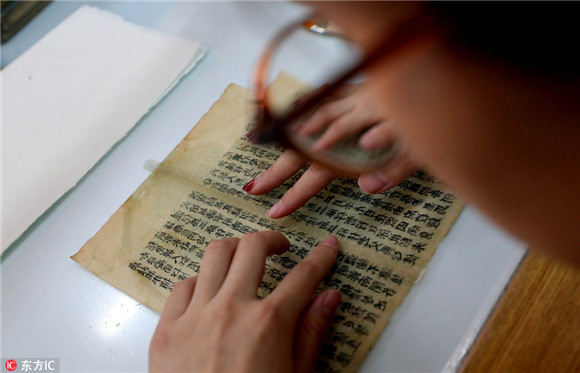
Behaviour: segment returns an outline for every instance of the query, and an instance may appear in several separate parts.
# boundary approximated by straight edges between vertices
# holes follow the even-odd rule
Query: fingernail
[[[388,178],[383,174],[379,172],[369,175],[364,175],[359,178],[359,185],[365,192],[370,193],[378,193],[384,191],[390,187],[390,182]]]
[[[370,150],[374,150],[380,148],[380,146],[377,142],[373,136],[368,135],[364,135],[360,138],[359,142],[360,146],[366,149]]]
[[[278,214],[278,213],[282,206],[282,201],[278,201],[275,205],[274,204],[266,214],[267,216],[271,218],[275,218]]]
[[[337,290],[330,290],[326,295],[322,305],[323,312],[324,312],[326,316],[332,316],[336,311],[340,303],[341,299],[341,293]]]
[[[330,235],[332,236],[329,236],[322,241],[321,244],[328,246],[337,247],[338,245],[338,241],[336,236]]]
[[[252,180],[243,186],[245,187],[241,188],[246,192],[250,192],[252,189],[254,185],[255,181],[255,179]]]
[[[246,137],[250,142],[255,143],[255,129],[250,131],[246,134]]]

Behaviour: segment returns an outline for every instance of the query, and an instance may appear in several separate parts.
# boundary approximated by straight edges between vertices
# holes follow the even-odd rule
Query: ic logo
[[[17,364],[15,360],[7,360],[5,364],[5,368],[9,371],[13,371],[17,369]]]

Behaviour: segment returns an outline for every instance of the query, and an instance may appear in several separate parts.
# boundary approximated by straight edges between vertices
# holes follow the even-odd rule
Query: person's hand
[[[327,329],[340,302],[340,293],[336,290],[325,290],[312,299],[313,294],[336,260],[339,247],[335,236],[330,236],[311,252],[309,256],[294,267],[272,293],[263,299],[258,299],[257,290],[263,276],[266,256],[284,252],[291,244],[280,232],[269,232],[249,233],[240,239],[230,238],[211,242],[206,249],[199,275],[176,283],[163,311],[150,345],[149,366],[151,372],[171,371],[178,372],[309,372],[313,371]]]
[[[312,147],[312,151],[323,151],[345,137],[360,131],[367,130],[360,139],[360,145],[364,148],[372,150],[388,146],[393,140],[389,120],[384,118],[366,88],[359,86],[349,86],[338,93],[336,97],[319,108],[298,130],[300,134],[309,135],[324,130],[324,133]],[[341,175],[316,163],[312,163],[301,177],[267,213],[270,218],[280,218],[292,213],[302,206],[311,198],[323,189],[333,180]],[[359,185],[366,193],[380,193],[394,187],[412,175],[417,169],[408,152],[402,152],[384,168],[371,173],[364,173],[359,176]],[[264,174],[248,183],[243,189],[250,194],[257,195],[266,193],[278,187],[300,170],[309,161],[294,150],[286,150],[279,158]]]

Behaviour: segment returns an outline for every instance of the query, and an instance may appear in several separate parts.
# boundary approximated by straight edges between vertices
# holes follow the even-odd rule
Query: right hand
[[[290,242],[279,232],[267,231],[247,234],[241,238],[228,238],[210,243],[205,251],[199,275],[177,283],[167,301],[150,345],[149,366],[151,372],[274,372],[305,373],[313,371],[327,331],[340,302],[340,291],[328,288],[315,296],[314,293],[335,262],[339,251],[339,245],[335,236],[329,236],[304,259],[294,267],[269,295],[261,299],[256,295],[263,276],[266,257],[275,254],[281,254],[289,248]]]
[[[393,140],[388,119],[381,116],[380,111],[364,86],[348,86],[337,94],[333,99],[320,107],[298,130],[305,135],[313,134],[326,128],[325,132],[313,146],[312,151],[321,151],[331,146],[344,137],[366,129],[366,133],[360,138],[360,145],[370,150],[376,149],[389,145]],[[341,175],[317,163],[312,163],[303,175],[267,213],[270,218],[281,218],[290,214],[302,206],[311,198],[323,189],[333,180]],[[399,184],[418,170],[408,151],[403,151],[383,169],[359,175],[359,185],[363,191],[374,194],[383,192]],[[285,151],[273,165],[263,174],[246,185],[245,191],[253,195],[264,194],[280,186],[308,163],[307,159],[296,151],[290,149]]]

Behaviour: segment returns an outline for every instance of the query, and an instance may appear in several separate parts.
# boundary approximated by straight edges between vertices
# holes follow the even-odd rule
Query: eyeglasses
[[[323,151],[312,151],[311,147],[325,130],[313,135],[301,135],[297,130],[318,108],[341,88],[353,80],[361,82],[360,76],[379,61],[383,62],[402,46],[432,30],[434,22],[433,18],[425,16],[416,17],[402,24],[384,41],[367,53],[358,53],[362,56],[355,61],[351,58],[349,67],[343,67],[341,72],[331,77],[328,81],[296,101],[291,109],[280,113],[274,109],[275,99],[269,93],[268,80],[274,55],[280,54],[281,47],[288,43],[292,36],[307,32],[300,26],[314,17],[310,16],[306,21],[302,20],[282,29],[266,47],[257,64],[254,77],[257,104],[256,121],[251,140],[258,144],[275,143],[293,149],[312,160],[344,174],[358,174],[382,167],[394,158],[399,153],[399,147],[395,142],[380,149],[368,150],[358,145],[363,132],[348,136]],[[320,41],[336,43],[336,37],[312,34]],[[317,64],[322,59],[330,59],[322,51],[313,64]],[[311,43],[302,42],[297,49],[303,49]],[[341,38],[344,43],[349,44],[348,40]]]

